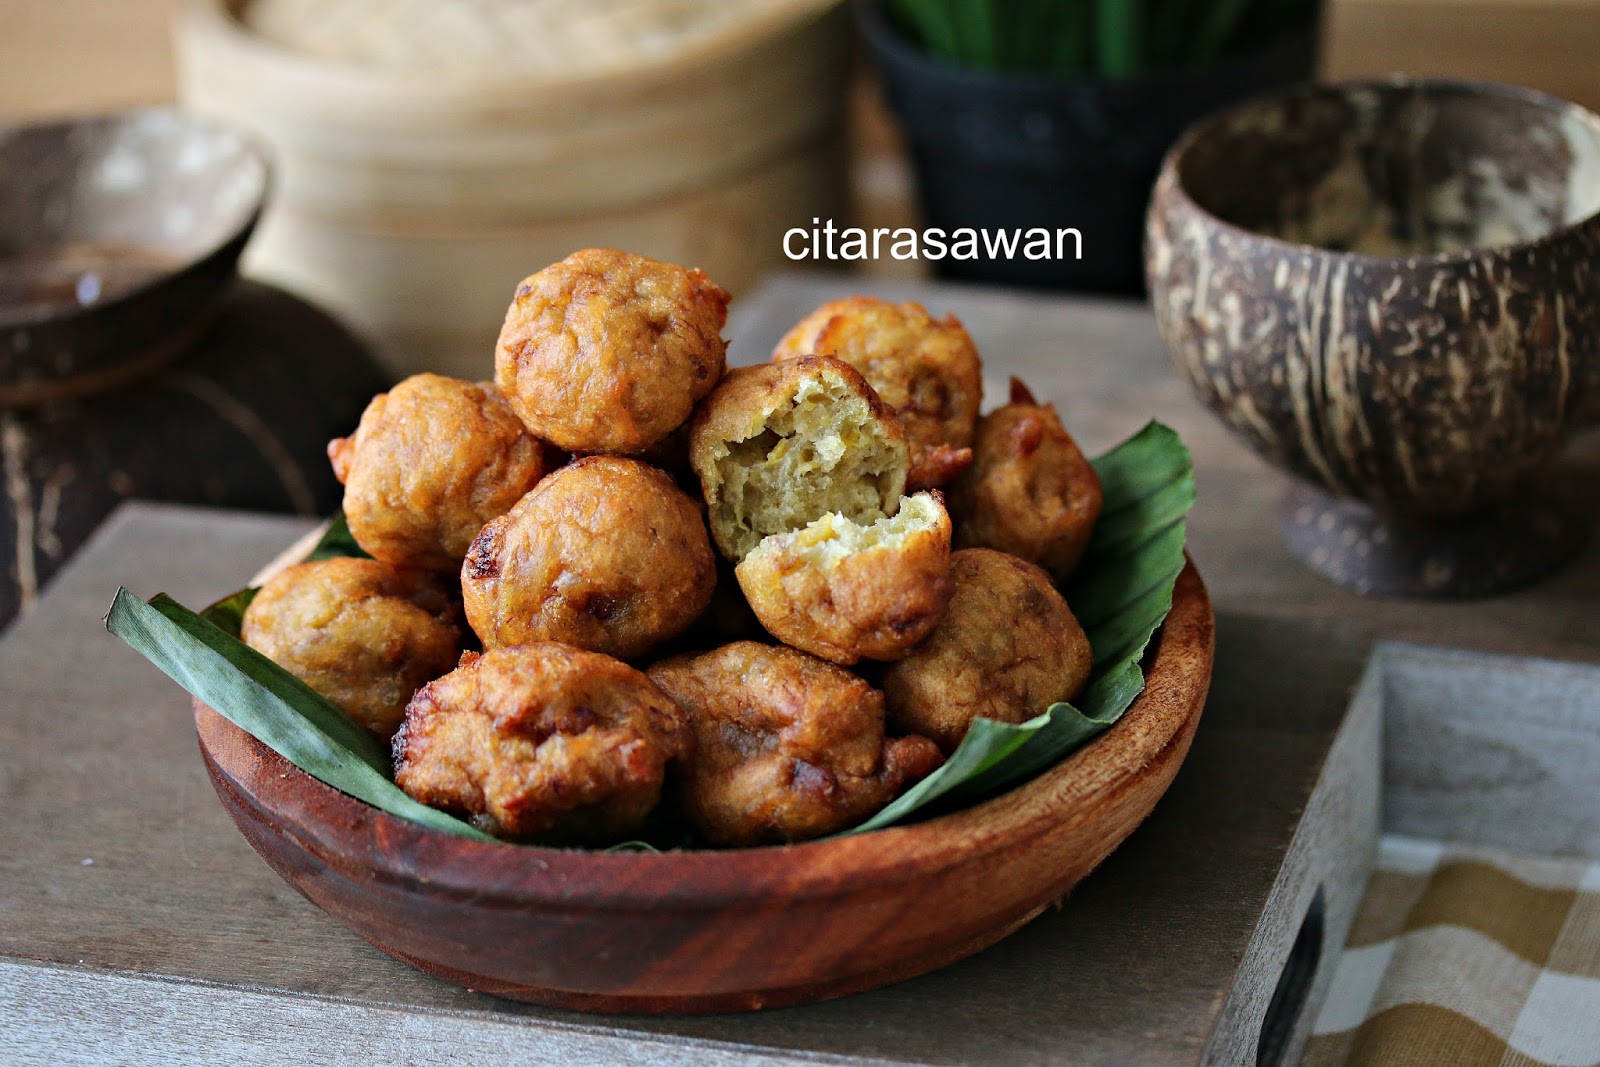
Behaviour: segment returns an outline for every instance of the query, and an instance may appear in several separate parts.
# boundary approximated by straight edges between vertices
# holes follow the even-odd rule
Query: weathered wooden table
[[[548,1061],[646,1063],[1177,1064],[1255,1061],[1260,1017],[1305,905],[1273,890],[1284,867],[1290,890],[1357,877],[1352,840],[1295,836],[1303,811],[1370,806],[1364,766],[1325,766],[1370,641],[1380,634],[1469,647],[1600,659],[1600,552],[1545,586],[1486,605],[1369,603],[1311,577],[1279,546],[1273,513],[1280,481],[1189,403],[1142,308],[920,286],[878,287],[958,312],[980,343],[991,374],[991,396],[1015,372],[1059,406],[1068,425],[1095,451],[1157,416],[1179,427],[1197,454],[1201,499],[1192,528],[1192,550],[1220,608],[1214,694],[1188,763],[1153,817],[1060,909],[976,957],[915,981],[831,1003],[746,1016],[640,1019],[571,1015],[485,998],[434,981],[367,946],[288,889],[247,848],[213,798],[195,747],[187,701],[179,689],[101,630],[100,619],[118,583],[200,604],[228,591],[305,528],[300,521],[141,505],[120,511],[0,644],[0,1063],[483,1063]],[[782,279],[743,305],[731,327],[736,362],[758,359],[787,325],[823,299],[853,290],[850,280]]]

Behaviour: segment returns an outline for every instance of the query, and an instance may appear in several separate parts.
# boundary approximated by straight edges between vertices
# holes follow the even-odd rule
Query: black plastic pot
[[[856,0],[858,23],[878,62],[890,104],[904,126],[916,164],[924,226],[951,232],[962,227],[993,230],[1075,228],[1081,233],[1082,259],[945,258],[932,263],[938,275],[956,279],[1138,296],[1144,293],[1141,247],[1147,203],[1164,154],[1190,124],[1216,109],[1274,87],[1310,79],[1315,70],[1317,27],[1309,24],[1255,51],[1239,54],[1205,70],[1123,81],[1071,80],[982,70],[938,61],[901,35],[882,12],[879,0]]]

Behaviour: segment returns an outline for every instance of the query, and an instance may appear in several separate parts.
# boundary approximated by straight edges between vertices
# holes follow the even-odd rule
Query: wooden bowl
[[[650,854],[562,850],[465,839],[388,815],[314,780],[203,704],[195,709],[200,746],[217,793],[245,837],[275,871],[319,907],[391,955],[470,989],[569,1009],[645,1013],[699,1013],[783,1006],[844,995],[925,973],[988,946],[1034,918],[1092,870],[1148,815],[1179,769],[1201,714],[1212,669],[1213,617],[1205,587],[1191,563],[1178,579],[1172,610],[1147,655],[1147,687],[1118,724],[1054,769],[982,805],[922,823],[839,839],[780,847]]]
[[[1600,419],[1600,116],[1538,93],[1489,84],[1399,79],[1296,89],[1256,99],[1197,126],[1168,154],[1148,219],[1147,274],[1157,322],[1177,364],[1199,397],[1254,451],[1312,485],[1287,512],[1291,547],[1327,576],[1371,591],[1447,595],[1491,592],[1527,582],[1572,556],[1586,527],[1521,498],[1575,429]]]
[[[151,372],[182,353],[206,326],[237,273],[237,263],[267,197],[269,170],[265,156],[244,136],[170,109],[154,108],[114,115],[0,128],[0,405],[33,405],[109,389]]]

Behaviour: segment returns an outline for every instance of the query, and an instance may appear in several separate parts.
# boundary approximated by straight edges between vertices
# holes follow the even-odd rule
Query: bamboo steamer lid
[[[684,57],[696,50],[726,47],[729,39],[760,32],[766,26],[827,5],[818,0],[581,0],[269,0],[254,0],[234,9],[241,21],[264,39],[304,55],[372,67],[468,71],[487,63],[516,68],[549,81],[634,69],[650,63]]]
[[[299,289],[372,336],[398,373],[428,368],[480,376],[512,290],[522,276],[584,245],[609,244],[701,267],[732,290],[782,261],[781,234],[787,227],[842,208],[844,179],[840,140],[848,54],[847,28],[834,0],[758,0],[739,4],[690,0],[189,0],[179,20],[178,55],[185,104],[252,129],[277,152],[279,194],[246,261],[246,270]]]

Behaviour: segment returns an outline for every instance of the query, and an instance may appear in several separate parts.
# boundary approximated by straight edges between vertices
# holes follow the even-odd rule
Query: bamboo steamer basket
[[[833,0],[771,0],[681,49],[647,57],[609,56],[592,70],[551,73],[500,61],[473,68],[393,69],[300,53],[259,36],[242,20],[247,0],[190,0],[179,14],[176,41],[184,105],[253,131],[276,153],[278,195],[245,259],[246,272],[288,287],[332,310],[369,337],[395,374],[427,370],[484,378],[504,311],[520,278],[582,246],[618,247],[701,268],[734,293],[783,260],[783,230],[844,211],[843,111],[849,43],[847,26]]]

